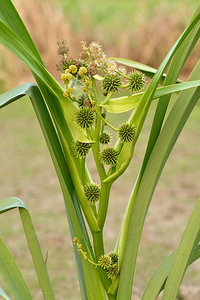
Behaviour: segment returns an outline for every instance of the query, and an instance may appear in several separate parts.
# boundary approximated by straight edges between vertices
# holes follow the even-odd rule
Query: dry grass
[[[169,8],[166,3],[159,6],[157,13],[150,23],[140,14],[135,17],[135,26],[131,29],[122,28],[118,31],[113,28],[108,28],[107,34],[103,34],[97,24],[96,28],[89,20],[89,16],[87,16],[87,23],[85,18],[79,32],[74,34],[70,24],[58,6],[53,6],[46,2],[42,2],[38,0],[31,0],[27,1],[21,0],[17,0],[16,6],[36,45],[47,68],[53,76],[59,79],[59,74],[55,69],[55,65],[57,61],[56,42],[61,38],[65,38],[69,42],[71,55],[78,57],[80,50],[80,40],[85,40],[89,42],[93,40],[99,39],[105,47],[107,54],[111,56],[117,56],[132,59],[149,65],[154,67],[158,67],[160,63],[178,37],[184,29],[186,24],[183,21],[187,15],[187,11],[185,7],[174,13],[169,13]],[[28,81],[34,81],[28,69],[13,55],[7,51],[1,46],[0,49],[1,60],[0,65],[0,81],[6,85],[5,88],[9,88]],[[192,69],[198,60],[199,54],[196,46],[184,70],[181,79],[186,79],[187,75]]]

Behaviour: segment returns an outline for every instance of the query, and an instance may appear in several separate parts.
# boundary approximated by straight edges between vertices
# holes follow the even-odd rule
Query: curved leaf
[[[119,58],[113,57],[110,59],[114,59],[117,62],[124,65],[134,68],[144,73],[147,77],[152,78],[154,78],[153,77],[157,71],[157,69],[151,67],[141,63],[131,60],[123,58]],[[164,80],[166,76],[164,73],[160,79],[159,83],[162,84],[163,84]],[[178,83],[182,82],[183,81],[178,79],[177,82]]]
[[[166,280],[168,276],[170,269],[176,253],[176,250],[170,254],[160,265],[156,270],[149,281],[142,296],[141,300],[156,300],[160,292],[162,291],[165,286]],[[199,242],[200,238],[200,233],[197,238],[197,240],[196,245],[194,251],[191,256],[189,262],[189,264],[191,264],[200,258],[200,246]]]
[[[0,286],[0,296],[4,297],[3,298],[3,299],[7,300],[11,300],[10,299],[7,295]]]
[[[140,238],[145,218],[151,199],[154,190],[162,170],[169,155],[191,111],[198,100],[199,94],[198,87],[182,92],[179,97],[179,101],[176,102],[170,114],[163,130],[149,159],[138,189],[136,199],[134,194],[132,194],[131,208],[129,207],[128,215],[126,217],[128,221],[128,227],[125,229],[120,247],[120,253],[119,260],[121,264],[121,273],[118,291],[117,299],[124,297],[129,300],[131,296],[133,278],[135,269],[136,260]],[[160,66],[156,74],[147,89],[141,100],[147,102],[146,107],[137,108],[138,118],[140,118],[141,110],[142,109],[146,110],[143,114],[147,113],[151,99],[157,87],[159,79],[170,60],[189,33],[195,26],[198,28],[200,18],[199,14],[188,27],[177,41],[168,54]],[[190,80],[194,80],[199,79],[197,67],[196,72]],[[126,241],[124,238],[126,235]]]
[[[129,96],[121,97],[113,99],[109,99],[105,104],[101,102],[100,106],[104,108],[108,111],[112,113],[120,113],[128,111],[136,107],[141,98],[144,94],[144,92],[136,94]],[[178,92],[195,87],[199,86],[200,84],[200,80],[196,80],[198,81],[194,81],[183,83],[165,86],[157,89],[153,97],[153,100],[163,96],[166,95]]]
[[[68,171],[62,149],[51,119],[43,99],[37,86],[31,83],[27,83],[12,90],[0,96],[0,108],[18,99],[26,94],[28,94],[31,100],[37,116],[46,141],[58,176],[64,197],[66,210],[68,217],[72,240],[74,236],[78,236],[85,250],[88,254],[88,257],[93,260],[94,256],[81,210],[74,189],[71,177]],[[105,291],[99,279],[98,273],[94,266],[84,261],[77,253],[77,248],[75,252],[81,286],[81,290],[83,294],[89,296],[82,299],[101,299],[105,297]]]
[[[29,291],[27,286],[16,264],[14,259],[1,238],[0,239],[0,274],[8,287],[10,291],[16,300],[22,300],[26,299],[28,300],[32,300],[32,298]]]
[[[23,201],[17,198],[12,197],[7,199],[0,200],[0,214],[19,207],[19,210],[24,229],[31,254],[32,258],[38,278],[43,294],[45,300],[55,300],[55,297],[51,285],[48,275],[46,267],[36,235],[31,219],[30,215]],[[13,277],[14,284],[17,284],[17,279]],[[9,277],[7,284],[11,284],[9,281],[12,279]],[[9,268],[14,268],[14,262]],[[25,297],[21,299],[30,299]],[[5,264],[5,261],[2,262]]]
[[[175,300],[177,296],[181,282],[188,267],[190,259],[192,255],[194,249],[199,241],[200,223],[200,196],[196,203],[188,222],[178,247],[175,254],[169,273],[165,286],[163,295],[162,299],[165,300],[172,299],[170,300]],[[198,237],[198,242],[197,240]]]
[[[64,112],[66,121],[70,129],[74,135],[76,139],[87,143],[91,142],[86,135],[86,133],[81,128],[77,129],[74,125],[74,115],[78,108],[74,104],[74,103],[67,98],[63,98],[63,89],[59,84],[50,74],[45,68],[43,64],[39,61],[37,59],[24,42],[19,38],[17,34],[13,31],[5,24],[0,20],[0,43],[12,52],[21,60],[25,63],[30,70],[39,77],[48,88],[58,99],[57,101],[60,101],[63,106],[64,103],[65,107]],[[51,99],[48,100],[51,101]]]

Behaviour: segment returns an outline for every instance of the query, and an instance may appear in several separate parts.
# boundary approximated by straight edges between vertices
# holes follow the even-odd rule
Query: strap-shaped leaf
[[[0,96],[0,108],[18,99],[26,94],[28,94],[31,100],[50,152],[51,157],[53,161],[55,169],[57,173],[64,197],[72,239],[75,236],[79,237],[84,248],[90,258],[94,260],[94,255],[92,249],[83,217],[81,211],[80,206],[75,193],[71,177],[66,166],[66,162],[57,135],[45,104],[39,90],[35,84],[27,83],[12,90],[4,94],[4,98]],[[102,299],[102,295],[104,295],[104,290],[98,277],[98,272],[94,266],[84,261],[77,253],[76,248],[75,250],[81,287],[81,291],[83,291],[83,295],[90,295],[90,299]],[[82,299],[88,299],[86,297]]]
[[[200,222],[200,196],[196,203],[188,222],[178,247],[175,254],[169,273],[165,286],[163,295],[162,299],[165,300],[172,299],[170,300],[175,300],[177,296],[181,282],[187,269],[192,255],[197,243],[199,242]]]
[[[0,239],[0,274],[3,279],[8,287],[10,291],[16,300],[22,300],[26,299],[28,300],[32,300],[32,298],[29,291],[27,286],[16,264],[14,259],[1,238]]]
[[[144,94],[144,92],[140,93],[134,95],[110,99],[104,103],[103,101],[100,105],[100,106],[104,108],[108,111],[112,113],[120,113],[128,111],[136,107],[141,98]],[[200,80],[195,81],[165,86],[157,89],[153,97],[153,100],[163,96],[166,95],[179,92],[190,88],[196,87],[200,85]]]
[[[115,60],[115,61],[119,63],[136,69],[140,71],[146,75],[147,77],[152,78],[154,78],[153,77],[157,71],[158,70],[149,66],[135,61],[123,58],[113,57],[111,58]],[[166,74],[163,74],[159,82],[161,84],[163,84],[164,80],[166,76]],[[182,81],[178,79],[177,82],[178,83],[182,82]]]
[[[35,268],[38,278],[43,294],[45,300],[55,300],[54,292],[53,292],[47,271],[39,244],[37,238],[31,219],[30,215],[24,203],[20,199],[14,198],[10,198],[6,199],[0,200],[0,214],[19,207],[19,211],[29,247]],[[18,283],[17,276],[19,275],[15,265],[14,259],[11,259],[10,255],[6,252],[5,247],[2,246],[3,251],[1,258],[2,258],[2,262],[5,266],[7,275],[9,269],[12,274],[16,274],[15,277],[6,277],[7,280],[4,279],[7,284],[10,288],[10,290],[13,294],[14,284],[18,287]],[[19,286],[20,291],[24,289],[22,281]],[[32,299],[27,296],[23,295],[22,299]],[[9,261],[13,261],[9,265]]]
[[[122,239],[120,254],[120,261],[122,258],[121,277],[118,292],[118,299],[125,297],[130,300],[131,294],[133,277],[140,238],[145,218],[150,202],[154,190],[162,170],[169,155],[184,125],[199,97],[199,92],[196,88],[185,91],[183,91],[179,97],[179,101],[176,102],[171,112],[165,125],[165,130],[163,130],[154,149],[147,165],[137,192],[137,198],[132,193],[132,209],[129,205],[128,217],[130,221],[127,231],[123,236],[127,239]],[[155,92],[155,88],[162,73],[171,56],[175,53],[181,43],[190,31],[199,22],[200,16],[199,14],[185,31],[168,54],[159,68],[158,71],[149,86],[142,99],[147,98],[149,102]],[[190,80],[199,80],[199,71],[197,67]],[[147,103],[144,109],[148,110],[148,105]],[[133,210],[132,211],[133,205],[135,205]]]
[[[0,297],[1,295],[3,299],[7,300],[11,300],[4,291],[0,286]]]
[[[43,64],[39,61],[37,59],[24,42],[19,38],[17,34],[13,31],[4,23],[0,19],[0,43],[12,52],[21,60],[22,60],[33,73],[36,74],[39,79],[43,81],[43,82],[57,98],[57,101],[62,101],[66,105],[67,102],[67,110],[65,107],[64,111],[65,117],[65,121],[67,122],[68,126],[74,135],[76,139],[80,140],[82,142],[91,142],[87,137],[86,132],[83,130],[74,126],[74,116],[77,109],[73,102],[68,99],[63,97],[63,89],[59,84],[49,73],[45,68]],[[51,99],[47,100],[51,102]]]
[[[166,280],[168,276],[170,269],[176,253],[176,250],[170,254],[160,265],[156,270],[149,281],[142,296],[142,300],[156,300],[159,294],[163,289],[165,286]],[[198,234],[197,241],[189,261],[189,264],[191,264],[200,258],[200,246],[199,242],[200,238],[200,234]]]

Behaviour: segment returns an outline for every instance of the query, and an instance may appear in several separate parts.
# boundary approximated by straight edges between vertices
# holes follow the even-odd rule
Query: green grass
[[[44,256],[49,253],[47,265],[55,292],[58,300],[76,300],[80,299],[76,268],[72,246],[62,195],[56,175],[40,129],[28,98],[24,98],[0,111],[0,124],[1,130],[0,134],[1,194],[2,199],[7,197],[14,196],[21,198],[26,204],[31,214]],[[198,122],[200,115],[200,108],[195,108],[166,166],[155,193],[145,225],[140,248],[135,282],[136,286],[142,289],[155,268],[162,260],[167,255],[177,246],[187,220],[191,212],[199,193],[200,164],[199,143],[200,128]],[[113,187],[106,226],[105,235],[105,241],[106,251],[113,250],[125,207],[142,160],[148,135],[149,128],[155,105],[154,103],[137,145],[132,163],[128,170]],[[24,275],[35,300],[42,299],[36,277],[33,268],[17,210],[1,215],[1,222],[0,233],[12,253]],[[198,261],[189,270],[184,282],[188,284],[198,284],[200,277],[198,273]],[[92,175],[98,180],[95,170],[90,158],[89,165]],[[115,126],[116,119],[121,115],[116,115],[109,118]],[[54,209],[54,202],[58,203],[58,211]],[[173,230],[176,223],[176,231]]]

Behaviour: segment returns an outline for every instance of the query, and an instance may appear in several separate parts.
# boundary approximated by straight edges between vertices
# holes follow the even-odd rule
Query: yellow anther
[[[69,82],[73,77],[73,75],[69,73],[66,75],[66,78]]]
[[[63,95],[64,97],[68,97],[70,95],[66,92],[64,92]]]
[[[82,91],[86,93],[88,90],[88,88],[87,87],[83,87]]]
[[[62,74],[61,76],[61,80],[66,81],[67,77],[66,74]]]
[[[83,72],[83,74],[87,74],[87,69],[84,67],[80,67],[79,71]]]
[[[72,87],[68,87],[66,90],[66,91],[68,94],[72,93],[73,90]]]
[[[74,75],[77,71],[77,67],[74,65],[70,65],[69,68],[70,70]]]

